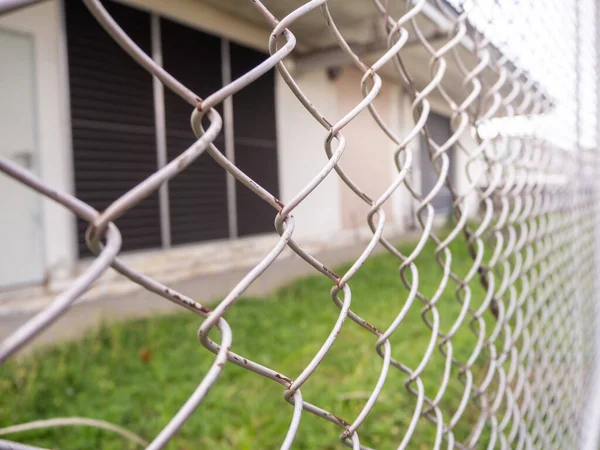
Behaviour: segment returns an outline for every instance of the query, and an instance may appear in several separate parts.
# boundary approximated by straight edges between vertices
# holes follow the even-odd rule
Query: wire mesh
[[[83,1],[108,34],[139,64],[190,105],[192,128],[198,140],[175,159],[99,212],[67,192],[60,192],[1,156],[0,170],[89,222],[87,244],[97,257],[85,272],[54,301],[0,344],[0,362],[5,362],[61,316],[110,267],[143,288],[204,318],[197,332],[200,343],[215,356],[213,363],[187,401],[150,444],[114,425],[86,419],[55,419],[1,429],[1,434],[45,426],[84,425],[108,428],[153,449],[164,448],[218,382],[225,364],[234,364],[279,384],[289,405],[289,426],[280,448],[291,448],[305,414],[313,414],[339,428],[341,442],[354,449],[368,449],[359,437],[391,371],[403,373],[407,395],[414,397],[411,420],[396,446],[400,449],[418,446],[414,431],[428,420],[435,428],[434,448],[581,448],[587,431],[581,429],[594,392],[593,379],[597,365],[596,238],[598,220],[594,35],[596,11],[592,2],[407,1],[397,17],[387,0],[372,0],[381,27],[385,28],[387,49],[371,64],[354,52],[337,26],[325,0],[307,1],[284,17],[276,18],[262,2],[253,0],[252,4],[272,27],[268,59],[214,93],[200,96],[175,79],[139,48],[97,0]],[[208,153],[225,171],[274,208],[274,230],[281,236],[270,252],[212,309],[131,268],[118,258],[122,239],[114,221],[186,168],[203,153]],[[285,204],[246,175],[214,145],[224,122],[215,107],[274,68],[300,103],[322,127],[327,163],[301,191]],[[283,374],[235,352],[226,315],[243,293],[272,264],[287,246],[331,282],[330,297],[340,311],[326,341],[300,374]],[[343,275],[334,273],[294,239],[294,211],[327,176],[339,177],[370,209],[366,219],[373,235],[363,252]],[[337,121],[322,115],[298,85],[284,60],[295,52],[296,40],[290,26],[314,9],[322,11],[321,27],[328,28],[340,48],[363,75],[359,85],[364,99]],[[302,390],[330,351],[343,327],[361,327],[381,359],[378,377],[357,417],[343,417],[303,398]],[[370,114],[395,148],[393,162],[398,171],[392,184],[373,199],[344,172],[345,129],[362,111]],[[398,260],[399,278],[408,291],[388,323],[369,323],[352,311],[352,279],[379,244]],[[420,235],[410,253],[404,254],[382,236],[387,221],[383,206],[401,186],[407,189],[416,206],[414,213]],[[386,82],[379,73],[384,66],[393,67],[411,99],[412,127],[400,135],[379,114],[373,102]],[[401,336],[409,308],[421,304],[422,325],[430,335],[419,363],[412,368],[392,352],[391,338]],[[451,136],[441,145],[429,137],[427,122],[434,93],[451,109]],[[425,295],[418,273],[428,269],[417,262],[427,242],[435,243],[435,258],[443,273],[431,295]],[[432,199],[445,187],[452,193],[453,229],[445,235],[436,230]],[[426,151],[438,179],[430,192],[422,192],[410,178],[419,151]],[[466,156],[465,174],[469,187],[459,193],[450,176],[448,151],[453,147]],[[421,24],[420,17],[433,10],[449,25],[443,31],[443,42],[434,46]],[[437,304],[446,289],[453,289],[461,313],[444,322]],[[426,389],[421,378],[435,354],[442,357],[439,387]],[[467,273],[454,273],[451,245],[464,245],[472,259]],[[428,67],[411,63],[401,51],[409,42],[423,47],[430,55]],[[455,355],[455,336],[463,330],[470,330],[473,344],[466,359]],[[463,77],[460,89],[448,89],[448,64],[457,65]],[[456,382],[460,387],[460,401],[450,407],[445,400]],[[457,424],[468,419],[471,432],[466,438],[454,436]],[[426,71],[429,83],[418,87],[412,77]],[[217,342],[208,336],[214,328],[221,334]],[[427,150],[419,150],[419,136],[424,136]],[[27,2],[7,2],[7,11]],[[0,448],[22,448],[0,440]]]

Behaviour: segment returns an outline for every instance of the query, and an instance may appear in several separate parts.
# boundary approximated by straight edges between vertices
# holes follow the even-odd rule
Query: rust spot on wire
[[[337,280],[341,279],[341,277],[332,270],[327,267],[328,266],[322,265],[322,268],[325,273],[329,275],[333,278]]]
[[[287,383],[291,384],[292,382],[292,380],[284,376],[279,374],[280,373],[276,373],[275,376],[275,378],[279,379]]]
[[[280,213],[283,209],[285,205],[275,196],[273,196],[273,197],[275,204],[279,207],[279,211]]]
[[[342,426],[347,427],[350,425],[347,421],[340,417],[331,413],[327,412],[326,411],[325,415],[334,419],[342,425]]]
[[[201,98],[197,97],[196,98],[196,104],[197,102],[196,108],[199,112],[203,112],[203,100]]]

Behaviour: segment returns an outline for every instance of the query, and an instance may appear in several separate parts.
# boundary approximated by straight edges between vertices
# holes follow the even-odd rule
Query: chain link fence
[[[412,419],[398,442],[398,449],[418,447],[413,433],[426,420],[435,426],[434,448],[594,448],[600,426],[594,383],[598,361],[597,306],[598,158],[596,147],[596,4],[571,1],[536,2],[371,0],[381,28],[386,30],[387,48],[376,61],[367,63],[355,53],[336,25],[326,0],[307,1],[284,17],[275,17],[264,3],[255,0],[251,3],[272,27],[267,60],[212,94],[192,92],[144,53],[97,0],[83,1],[109,35],[139,64],[190,105],[192,128],[198,140],[175,159],[99,212],[67,192],[57,191],[10,161],[0,157],[0,170],[89,222],[87,244],[97,257],[84,273],[52,303],[0,344],[0,363],[9,360],[62,315],[110,267],[143,288],[204,318],[197,332],[200,343],[215,356],[211,367],[191,396],[147,448],[162,449],[217,384],[224,365],[232,363],[281,385],[288,407],[272,414],[289,413],[289,427],[280,448],[292,448],[304,415],[313,414],[339,428],[341,441],[353,449],[369,449],[361,440],[361,427],[371,412],[391,371],[404,373],[406,394],[415,397]],[[121,236],[113,222],[185,169],[205,151],[242,185],[273,207],[274,229],[281,236],[276,246],[212,309],[130,268],[119,259]],[[216,107],[273,68],[323,130],[323,148],[328,160],[312,181],[285,204],[246,175],[214,145],[224,123]],[[301,373],[281,373],[236,353],[225,313],[236,304],[241,294],[272,264],[287,246],[331,283],[330,297],[340,310],[328,338]],[[294,240],[294,211],[326,177],[337,177],[371,208],[366,218],[373,237],[347,272],[335,274]],[[339,46],[361,73],[362,101],[338,120],[323,115],[301,89],[284,60],[295,53],[294,22],[317,8],[322,12],[321,28],[330,30]],[[382,360],[378,377],[357,417],[343,417],[303,398],[302,387],[320,374],[314,372],[327,355],[343,327],[360,327]],[[344,172],[345,129],[360,113],[370,114],[395,148],[396,179],[373,199]],[[399,278],[409,292],[389,314],[390,323],[369,323],[352,311],[352,279],[379,244],[398,259]],[[407,189],[415,206],[414,216],[420,235],[409,254],[402,253],[382,235],[387,222],[383,206],[400,187]],[[412,127],[399,136],[379,114],[373,102],[386,82],[380,75],[382,67],[393,67],[411,98]],[[429,330],[429,341],[418,365],[409,368],[393,350],[390,338],[402,335],[402,325],[412,304],[421,305],[422,326]],[[433,94],[440,97],[451,111],[451,137],[441,144],[430,139],[426,123]],[[421,136],[425,141],[430,163],[438,177],[432,190],[424,193],[411,181]],[[425,295],[418,274],[429,269],[417,261],[428,240],[435,243],[435,257],[443,273],[431,295]],[[453,228],[447,234],[435,228],[432,200],[445,187],[452,193]],[[17,425],[1,433],[40,427],[79,424],[106,427],[134,439],[139,438],[116,426],[86,419],[64,419]],[[448,150],[454,148],[465,155],[468,190],[458,193],[450,176]],[[433,46],[419,20],[425,13],[438,15],[448,26],[440,30],[444,43]],[[441,293],[452,288],[461,311],[457,317],[443,321],[438,305]],[[436,389],[426,389],[420,378],[436,352],[444,361]],[[465,245],[472,259],[468,273],[454,273],[451,245]],[[402,55],[409,38],[412,45],[422,46],[430,56],[428,66],[411,65]],[[473,336],[469,357],[463,360],[454,354],[455,336],[464,329]],[[459,68],[462,77],[460,89],[448,89],[447,69],[452,64]],[[471,435],[458,439],[453,430],[465,418],[469,410]],[[458,383],[460,401],[448,404],[449,386]],[[31,2],[11,1],[0,3],[4,12]],[[416,85],[414,73],[428,72],[428,84]],[[32,448],[2,440],[0,448]],[[208,336],[212,329],[218,330],[218,340]],[[465,146],[465,136],[474,143]]]

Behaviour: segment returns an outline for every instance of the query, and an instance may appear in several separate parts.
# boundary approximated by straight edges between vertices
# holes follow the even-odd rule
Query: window
[[[100,210],[144,179],[157,169],[157,127],[165,127],[167,161],[172,161],[196,140],[188,124],[193,107],[165,88],[163,104],[154,104],[153,78],[128,56],[99,25],[81,2],[65,1],[70,82],[75,191],[78,197]],[[229,220],[236,220],[239,237],[273,231],[274,210],[239,183],[234,184],[235,195],[228,196],[227,173],[205,152],[188,168],[168,183],[168,215],[161,222],[167,221],[171,245],[175,245],[230,237]],[[220,38],[164,18],[152,22],[150,14],[117,3],[106,1],[107,10],[145,52],[152,54],[152,33],[159,33],[164,68],[199,95],[205,97],[223,86],[222,66],[229,63],[233,80],[265,59],[266,55],[238,44],[228,43],[230,52],[225,52]],[[224,123],[224,127],[233,127],[235,161],[237,165],[257,182],[278,195],[277,147],[275,121],[274,75],[272,71],[233,96],[233,123]],[[124,250],[144,249],[162,246],[160,200],[157,192],[116,221],[122,233]],[[77,230],[79,256],[89,256],[85,240],[86,222],[79,220]],[[220,151],[226,152],[223,130],[215,142]],[[163,108],[165,121],[160,124],[154,107]],[[228,198],[236,198],[234,214],[228,213]],[[224,115],[220,104],[216,109]]]

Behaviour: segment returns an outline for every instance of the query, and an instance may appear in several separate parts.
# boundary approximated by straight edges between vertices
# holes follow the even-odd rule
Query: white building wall
[[[368,110],[364,110],[341,131],[347,140],[346,149],[340,161],[340,165],[351,180],[374,201],[379,198],[393,182],[397,175],[393,154],[396,146],[381,128]],[[338,112],[340,118],[344,116],[363,100],[360,81],[363,75],[354,67],[346,67],[336,81]],[[384,79],[380,90],[373,103],[381,120],[390,126],[398,135],[402,136],[399,110],[400,96],[399,87],[391,81]],[[342,228],[355,230],[368,229],[367,216],[371,208],[346,185],[341,183]],[[384,204],[383,209],[386,215],[386,230],[396,232],[403,213],[394,206],[399,206],[400,192],[395,192],[395,200],[389,199]]]
[[[396,206],[403,217],[403,222],[406,227],[418,226],[417,220],[414,216],[418,203],[413,197],[406,186],[404,184],[398,188],[398,197],[395,201]],[[405,138],[414,127],[415,123],[413,118],[411,98],[407,91],[399,87],[401,94],[398,102],[399,124],[400,129],[399,132],[401,138]],[[419,137],[415,137],[407,147],[406,152],[412,153],[412,162],[411,169],[407,177],[409,185],[417,192],[421,192],[421,171],[420,142]]]
[[[404,184],[398,188],[398,196],[395,201],[395,206],[403,217],[403,222],[406,228],[417,224],[414,214],[417,204],[407,187]],[[403,89],[399,87],[401,94],[398,101],[399,127],[399,134],[401,139],[405,138],[414,126],[414,122],[411,105],[412,105],[410,95]],[[412,167],[407,177],[409,185],[418,192],[420,192],[421,181],[420,172],[420,151],[419,138],[415,138],[407,147],[406,151],[412,153]]]
[[[466,206],[468,209],[468,216],[473,217],[477,215],[478,211],[479,196],[476,189],[472,185],[472,183],[467,175],[467,167],[470,157],[466,152],[473,154],[476,152],[477,144],[471,133],[471,129],[467,129],[462,135],[460,142],[464,150],[459,149],[455,152],[456,162],[456,169],[459,175],[455,177],[456,181],[456,190],[459,195],[466,195]],[[480,163],[473,161],[468,169],[471,177],[476,177],[478,173],[482,168]]]
[[[389,98],[389,118],[388,125],[393,133],[401,140],[405,136],[406,130],[404,127],[405,116],[411,113],[404,108],[405,99],[406,95],[398,84],[392,84],[388,82]],[[403,182],[392,195],[389,201],[391,203],[393,219],[395,223],[400,225],[404,230],[410,223],[410,207],[411,197]],[[398,147],[390,141],[390,161],[389,166],[391,173],[392,180],[396,179],[399,173],[398,169],[395,162],[395,154]],[[407,178],[410,179],[410,174],[407,174]]]
[[[49,185],[61,191],[73,192],[73,186],[68,89],[66,58],[66,47],[63,33],[61,3],[57,0],[49,0],[0,17],[0,28],[31,34],[34,38],[35,60],[36,106],[37,110],[38,174]],[[54,278],[66,276],[76,259],[75,236],[75,220],[72,214],[52,201],[44,199],[42,216],[46,272]]]
[[[315,177],[327,162],[324,144],[327,132],[310,114],[292,93],[281,77],[276,76],[276,95],[278,158],[281,199],[286,204]],[[296,209],[293,214],[296,220],[295,235],[301,237],[330,235],[339,231],[341,226],[340,182],[337,174],[332,171],[329,175]],[[295,79],[304,93],[327,119],[334,120],[339,117],[336,105],[336,94],[335,83],[328,79],[325,70],[316,70],[296,76]]]

